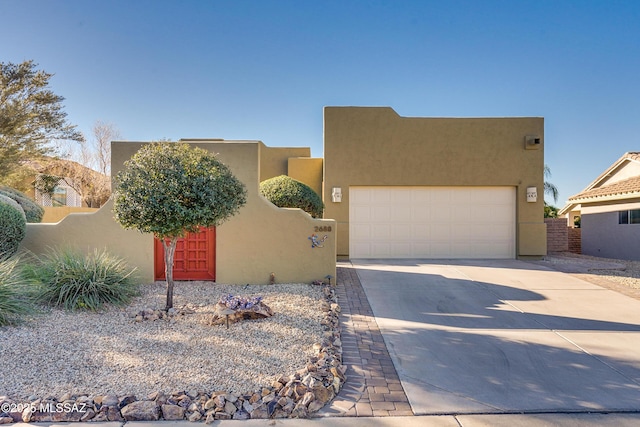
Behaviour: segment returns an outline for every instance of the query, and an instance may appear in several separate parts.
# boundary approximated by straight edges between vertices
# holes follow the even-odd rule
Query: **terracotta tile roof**
[[[620,195],[626,195],[638,192],[640,197],[640,176],[636,176],[611,184],[585,191],[569,198],[569,201],[577,201],[585,199],[598,198]],[[628,153],[636,155],[639,160],[640,158],[640,153]]]

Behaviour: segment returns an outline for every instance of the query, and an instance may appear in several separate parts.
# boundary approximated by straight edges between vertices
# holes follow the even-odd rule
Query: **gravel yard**
[[[308,358],[313,355],[313,344],[321,341],[323,333],[321,304],[324,300],[322,287],[302,284],[248,285],[224,285],[207,282],[178,282],[175,287],[174,308],[190,308],[195,313],[176,316],[171,320],[163,320],[136,322],[132,315],[143,309],[159,309],[164,307],[166,290],[164,281],[140,287],[142,294],[126,307],[109,309],[99,313],[71,312],[51,310],[20,326],[0,328],[0,394],[19,399],[34,397],[60,396],[66,393],[92,395],[106,394],[146,396],[153,392],[208,391],[249,392],[270,385],[276,377],[294,372],[304,366]],[[205,325],[205,319],[212,311],[219,298],[228,294],[251,297],[262,296],[264,302],[276,312],[271,318],[238,322],[227,327]]]
[[[562,253],[558,254],[552,254],[546,257],[542,264],[558,270],[576,274],[581,278],[599,285],[610,288],[633,297],[640,298],[640,261],[633,261],[601,258],[583,255],[568,253]]]

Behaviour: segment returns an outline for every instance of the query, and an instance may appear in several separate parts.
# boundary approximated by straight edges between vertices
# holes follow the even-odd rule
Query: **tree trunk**
[[[171,308],[173,308],[173,287],[174,289],[173,272],[174,258],[178,237],[173,237],[169,239],[161,239],[164,249],[165,271],[165,276],[167,284],[167,288],[166,305],[165,310],[167,311]]]

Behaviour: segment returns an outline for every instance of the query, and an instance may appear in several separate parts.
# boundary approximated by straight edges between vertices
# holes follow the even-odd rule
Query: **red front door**
[[[173,274],[175,280],[215,280],[215,227],[207,228],[202,228],[198,233],[188,233],[186,237],[178,240],[174,257],[174,263]],[[155,239],[154,245],[155,265],[155,280],[165,280],[164,248],[160,240]]]

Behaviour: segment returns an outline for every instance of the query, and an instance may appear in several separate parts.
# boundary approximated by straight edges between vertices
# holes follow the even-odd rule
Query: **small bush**
[[[30,223],[40,223],[44,214],[44,209],[38,205],[25,194],[17,190],[4,186],[0,186],[0,194],[8,197],[16,201],[22,208],[26,216],[26,221]]]
[[[14,255],[16,253],[21,242],[24,239],[26,231],[26,222],[21,212],[11,205],[0,201],[0,261],[7,259]]]
[[[2,194],[0,194],[0,203],[4,203],[9,205],[13,207],[21,213],[26,223],[26,216],[23,209],[22,208],[16,201],[9,197]]]
[[[34,305],[36,287],[24,276],[23,272],[19,267],[19,258],[16,258],[0,261],[0,326],[10,325],[18,323],[24,316],[35,312]]]
[[[31,268],[31,276],[42,284],[41,300],[49,304],[62,307],[68,310],[84,309],[96,311],[106,304],[123,305],[128,303],[132,297],[138,294],[138,286],[133,274],[135,270],[128,267],[123,260],[109,254],[105,251],[96,251],[86,256],[69,249],[59,249],[51,251],[42,257],[39,262]]]
[[[320,196],[308,186],[303,183],[285,175],[281,175],[264,181],[260,183],[260,193],[272,203],[278,207],[293,208],[299,208],[305,211],[315,218],[322,217],[324,206]]]

